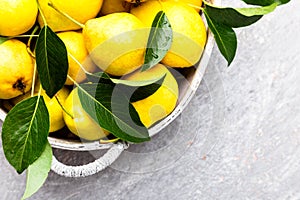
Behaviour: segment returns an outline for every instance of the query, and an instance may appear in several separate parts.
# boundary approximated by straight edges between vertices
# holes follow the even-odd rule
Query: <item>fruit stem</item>
[[[30,47],[28,47],[26,48],[28,53],[29,53],[31,57],[35,58],[35,56],[33,52],[31,51]]]
[[[42,85],[40,84],[38,95],[39,99],[40,98],[42,89]]]
[[[75,118],[67,111],[65,109],[59,100],[56,94],[55,97],[55,98],[62,109],[63,111],[73,119]]]
[[[83,66],[72,54],[68,52],[68,54],[80,67],[84,72],[86,74],[93,75],[93,74],[87,71]]]
[[[192,4],[186,4],[189,6],[200,10],[203,11],[203,7],[196,6]]]
[[[76,86],[81,88],[77,82],[68,74],[67,77],[68,78],[73,82]]]
[[[39,28],[38,26],[35,26],[34,30],[32,32],[32,34],[31,34],[27,43],[27,50],[30,55],[34,58],[35,58],[35,56],[33,52],[32,52],[30,48],[32,39],[34,34],[36,33]]]
[[[203,0],[203,4],[206,5],[211,5],[212,7],[212,5],[209,1]]]
[[[19,35],[15,36],[9,37],[9,39],[16,38],[30,37],[37,37],[40,35]]]
[[[48,6],[52,7],[52,8],[62,15],[64,16],[77,25],[82,28],[84,28],[84,24],[81,23],[76,20],[66,13],[62,11],[60,11],[50,0],[48,3]]]
[[[39,0],[36,0],[36,1],[40,15],[41,15],[44,25],[47,25],[47,22],[44,14],[42,10],[38,1]]]
[[[120,140],[120,138],[116,138],[114,139],[108,140],[104,140],[102,139],[99,141],[101,145],[102,144],[114,143]]]
[[[36,78],[36,70],[37,72],[36,68],[37,70],[36,61],[34,65],[33,77],[32,82],[31,93],[31,97],[35,96],[34,95],[35,84]]]

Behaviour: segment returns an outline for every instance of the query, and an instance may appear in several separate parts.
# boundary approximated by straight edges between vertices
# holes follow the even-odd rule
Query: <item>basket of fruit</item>
[[[3,123],[2,132],[2,142],[5,155],[10,164],[20,173],[27,170],[27,188],[24,199],[35,192],[45,179],[50,169],[59,174],[68,177],[82,177],[92,175],[104,169],[117,159],[124,150],[131,144],[149,141],[152,136],[158,133],[180,114],[191,99],[199,85],[207,65],[215,41],[220,51],[230,65],[235,55],[237,44],[234,28],[247,26],[257,21],[264,15],[274,10],[277,6],[288,2],[288,0],[267,1],[243,0],[248,4],[257,6],[237,9],[226,7],[218,7],[221,0],[208,1],[196,0],[145,0],[141,1],[123,0],[68,1],[54,0],[19,0],[15,1],[3,0],[0,4],[1,15],[0,21],[0,119]],[[67,166],[53,158],[51,147],[75,151],[83,151],[108,149],[104,156],[87,165],[79,166]],[[39,174],[39,183],[29,181],[34,174]]]

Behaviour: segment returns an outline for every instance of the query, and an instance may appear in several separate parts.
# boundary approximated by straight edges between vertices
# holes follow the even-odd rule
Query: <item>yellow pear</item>
[[[147,33],[142,22],[132,14],[127,13],[114,13],[87,21],[83,30],[83,34],[86,47],[89,52],[92,59],[96,65],[104,71],[112,75],[119,76],[130,73],[138,68],[143,64],[145,49],[147,42]]]
[[[202,54],[207,39],[206,28],[200,15],[191,7],[181,2],[171,1],[165,1],[153,0],[151,1],[147,1],[139,6],[131,8],[131,13],[138,17],[144,24],[150,27],[156,15],[159,11],[163,10],[168,18],[172,27],[173,33],[173,40],[172,45],[169,51],[165,57],[161,62],[166,65],[173,67],[190,67],[198,62]]]
[[[85,80],[86,76],[85,72],[81,69],[80,64],[84,67],[86,71],[90,72],[94,72],[97,68],[93,62],[91,60],[88,55],[88,51],[86,49],[83,38],[82,33],[77,32],[73,31],[68,31],[66,32],[62,32],[57,34],[64,43],[67,49],[68,55],[68,60],[69,64],[68,75],[72,77],[72,79],[79,83]],[[68,78],[66,81],[65,85],[73,85],[73,82]]]
[[[109,133],[100,127],[84,110],[81,104],[78,94],[78,90],[76,87],[70,94],[66,100],[64,104],[64,107],[67,112],[63,112],[63,117],[66,124],[70,131],[81,138],[88,140],[97,140],[106,137]]]
[[[52,30],[56,32],[61,31],[77,30],[81,28],[81,27],[77,25],[69,19],[64,16],[48,5],[49,1],[60,11],[65,13],[77,21],[83,24],[88,20],[96,17],[100,10],[103,2],[103,0],[90,0],[92,1],[81,0],[38,0],[42,11],[46,19],[47,24],[51,27]],[[38,16],[38,21],[41,26],[45,26],[41,15],[40,13]]]
[[[171,113],[175,107],[177,102],[178,96],[178,84],[176,80],[169,70],[162,64],[159,64],[148,70],[143,72],[137,71],[129,75],[124,79],[137,81],[152,80],[162,76],[166,73],[166,76],[161,86],[155,93],[144,99],[136,102],[132,103],[134,107],[138,113],[142,123],[147,127],[149,127],[158,121],[162,119]]]
[[[38,11],[36,0],[1,0],[0,3],[0,35],[5,36],[14,36],[19,35],[28,31],[35,23]]]
[[[20,41],[15,39],[11,39],[6,41],[0,45],[0,99],[8,99],[13,98],[25,93],[30,90],[32,82],[33,77],[34,65],[34,59],[28,54],[26,45]]]

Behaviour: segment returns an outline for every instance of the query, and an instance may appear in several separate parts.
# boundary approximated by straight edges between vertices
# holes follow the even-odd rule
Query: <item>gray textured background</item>
[[[239,45],[236,58],[230,68],[226,68],[226,63],[215,48],[203,81],[192,101],[182,115],[164,131],[153,138],[150,143],[133,146],[110,168],[92,177],[76,179],[64,178],[51,173],[42,189],[30,199],[213,199],[300,199],[300,111],[300,11],[300,0],[293,0],[290,4],[281,7],[271,14],[265,17],[253,26],[238,30]],[[2,147],[0,142],[0,182],[0,199],[19,199],[22,195],[25,185],[25,175],[19,176],[8,164],[3,155]],[[55,151],[58,157],[66,163],[84,163],[93,159],[88,154]],[[225,4],[238,5],[238,1],[225,0]]]

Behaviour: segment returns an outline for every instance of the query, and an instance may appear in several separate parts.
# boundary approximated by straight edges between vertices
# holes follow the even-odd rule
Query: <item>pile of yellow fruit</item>
[[[50,132],[58,131],[66,125],[71,132],[82,138],[89,140],[97,140],[106,136],[107,132],[98,126],[83,109],[80,103],[76,87],[72,87],[75,80],[78,84],[86,81],[86,73],[93,73],[99,71],[104,71],[114,77],[130,80],[152,80],[166,74],[163,84],[154,94],[145,99],[132,103],[138,113],[143,124],[149,127],[172,112],[176,105],[179,91],[177,82],[168,67],[177,68],[191,67],[199,61],[206,42],[206,28],[199,13],[203,0],[142,0],[138,1],[126,0],[94,0],[90,1],[76,0],[0,0],[0,34],[1,38],[7,38],[4,42],[0,42],[0,99],[4,102],[8,102],[13,106],[22,100],[38,93],[40,86],[36,73],[35,56],[35,50],[31,50],[31,38],[36,36],[31,34],[38,27],[43,27],[46,23],[58,36],[64,43],[67,49],[69,65],[68,78],[65,83],[65,87],[58,92],[51,100],[42,89],[41,91],[50,115]],[[161,10],[165,12],[173,31],[173,39],[171,48],[161,62],[149,70],[141,72],[139,68],[143,66],[149,31],[156,14]]]

